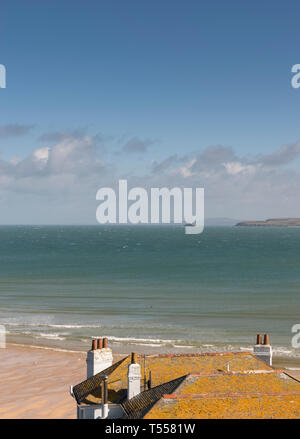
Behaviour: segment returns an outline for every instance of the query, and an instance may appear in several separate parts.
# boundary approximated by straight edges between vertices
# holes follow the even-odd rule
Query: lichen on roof
[[[145,415],[145,419],[216,419],[281,418],[300,418],[300,383],[281,371],[271,370],[262,371],[212,374],[190,375],[180,384],[172,394],[163,396]]]
[[[272,373],[239,373],[233,374],[229,373],[204,376],[189,376],[175,392],[176,395],[208,394],[212,394],[216,395],[233,393],[248,394],[260,392],[261,393],[292,392],[300,391],[300,386],[298,382],[274,370]]]
[[[215,398],[166,399],[162,398],[144,417],[146,419],[257,419],[261,418],[268,419],[292,419],[300,417],[300,394],[289,394],[287,395],[263,395],[259,396]]]
[[[206,354],[186,354],[138,356],[138,361],[141,366],[141,386],[142,390],[147,390],[144,381],[144,375],[148,381],[150,370],[152,378],[152,387],[154,387],[191,373],[204,372],[225,372],[229,366],[231,371],[250,370],[272,370],[269,366],[249,352],[224,352],[226,353]],[[126,396],[127,388],[127,372],[130,361],[130,355],[122,360],[99,374],[86,380],[74,387],[73,391],[78,403],[97,404],[101,403],[101,376],[105,374],[108,375],[108,401],[112,403],[121,403]]]

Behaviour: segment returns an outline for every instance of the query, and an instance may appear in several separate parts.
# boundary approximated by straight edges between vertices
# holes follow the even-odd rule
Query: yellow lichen
[[[272,419],[300,418],[300,395],[288,395],[286,396],[270,396],[239,398],[222,398],[192,399],[162,400],[149,411],[145,417],[147,419],[250,419],[259,419],[257,418]]]
[[[214,377],[205,376],[194,378],[192,383],[181,386],[176,393],[187,394],[206,394],[210,393],[214,394],[239,393],[274,393],[290,391],[300,391],[300,387],[299,383],[293,380],[280,378],[279,374],[275,373],[267,373],[263,374],[246,374],[230,375],[212,376]]]

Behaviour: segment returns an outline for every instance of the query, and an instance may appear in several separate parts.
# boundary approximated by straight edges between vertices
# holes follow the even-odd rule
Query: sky
[[[291,86],[292,66],[300,62],[299,2],[262,0],[244,1],[160,0],[89,0],[85,1],[67,0],[3,0],[1,4],[0,25],[0,64],[6,65],[7,87],[0,90],[0,224],[96,224],[96,191],[103,186],[114,187],[119,178],[128,178],[129,186],[154,187],[205,187],[205,217],[231,217],[239,220],[277,217],[300,216],[299,190],[300,186],[300,90]]]

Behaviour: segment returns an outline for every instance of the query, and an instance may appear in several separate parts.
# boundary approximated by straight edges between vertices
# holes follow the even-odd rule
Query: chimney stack
[[[272,348],[270,344],[269,335],[270,334],[265,334],[263,344],[262,343],[262,335],[258,333],[257,338],[257,342],[255,346],[254,347],[253,353],[260,359],[264,361],[270,366],[272,366]]]
[[[108,342],[107,338],[102,339],[98,338],[92,340],[92,347],[90,351],[88,351],[86,360],[87,366],[87,379],[95,375],[104,370],[112,365],[113,361],[112,351],[108,346]]]
[[[127,395],[127,399],[129,400],[140,393],[141,372],[141,368],[139,364],[137,362],[137,354],[132,352],[131,357],[131,362],[128,367],[127,382],[128,386]]]
[[[106,419],[108,416],[108,384],[107,379],[108,381],[108,376],[104,376],[102,391],[102,419]]]

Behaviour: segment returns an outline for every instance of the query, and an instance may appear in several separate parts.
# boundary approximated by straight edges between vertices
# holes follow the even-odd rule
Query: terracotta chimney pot
[[[97,340],[96,339],[92,339],[92,350],[96,350],[97,348]]]
[[[261,334],[257,334],[257,339],[256,343],[257,345],[261,345],[262,343],[262,335]]]

